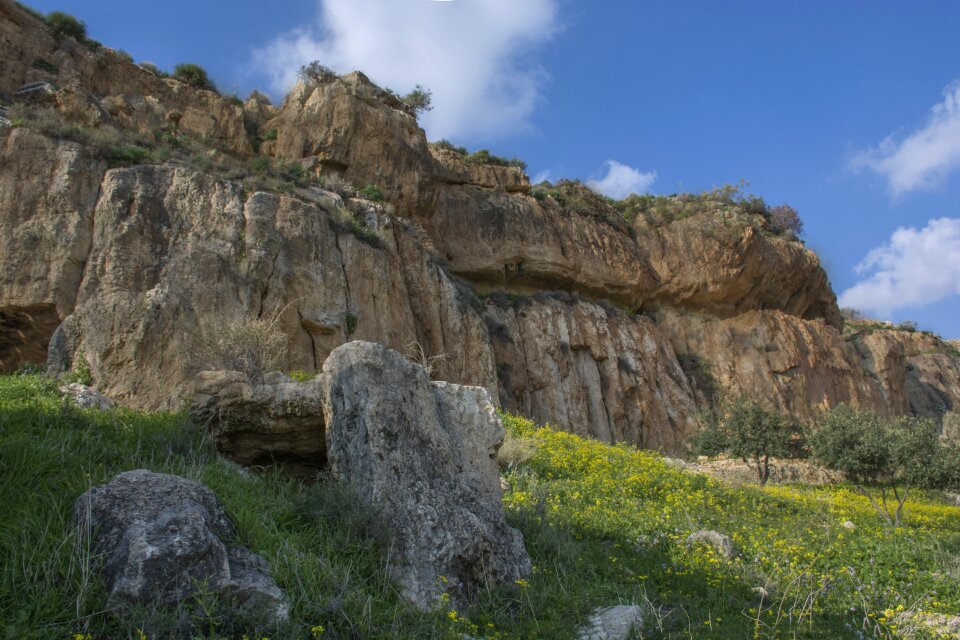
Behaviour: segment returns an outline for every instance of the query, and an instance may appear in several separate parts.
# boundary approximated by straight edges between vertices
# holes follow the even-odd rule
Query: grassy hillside
[[[274,473],[250,474],[220,461],[183,414],[83,411],[62,404],[51,382],[38,375],[0,376],[0,636],[15,638],[65,638],[77,633],[95,638],[138,638],[137,629],[158,612],[142,611],[126,625],[105,611],[104,591],[70,531],[69,514],[74,500],[89,486],[105,482],[122,469],[147,468],[205,482],[220,496],[237,525],[241,542],[269,559],[278,583],[293,599],[292,625],[268,634],[273,638],[456,638],[463,634],[508,638],[571,638],[594,607],[636,601],[647,608],[644,638],[790,638],[931,637],[914,628],[960,612],[960,510],[931,497],[908,504],[907,525],[895,533],[887,529],[865,501],[845,488],[781,487],[734,487],[672,468],[659,455],[588,441],[507,416],[511,438],[504,452],[511,489],[503,498],[512,523],[523,531],[536,569],[530,579],[485,594],[476,606],[464,612],[441,607],[429,616],[406,608],[387,579],[375,515],[358,509],[346,489],[328,482],[307,486]],[[206,599],[187,612],[209,638],[264,637],[255,629],[226,629],[214,602]],[[729,561],[705,546],[686,544],[690,532],[713,528],[732,537],[742,554]]]

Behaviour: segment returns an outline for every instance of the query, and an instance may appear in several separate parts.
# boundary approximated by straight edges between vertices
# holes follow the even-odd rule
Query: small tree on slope
[[[960,488],[960,451],[954,445],[946,445],[939,436],[939,427],[932,420],[908,417],[884,420],[871,411],[857,411],[843,404],[823,416],[809,440],[814,459],[823,466],[843,473],[869,501],[890,526],[899,528],[904,504],[914,489],[947,490]]]
[[[755,469],[760,485],[766,484],[770,475],[770,458],[792,455],[801,436],[800,429],[792,419],[775,411],[769,410],[760,403],[748,401],[741,398],[727,405],[709,427],[696,435],[694,439],[694,450],[705,455],[714,455],[726,453],[739,458]]]

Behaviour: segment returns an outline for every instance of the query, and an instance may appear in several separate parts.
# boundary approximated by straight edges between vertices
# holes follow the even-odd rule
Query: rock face
[[[799,243],[765,233],[762,224],[734,206],[715,202],[678,202],[674,202],[676,219],[661,225],[649,224],[642,215],[636,219],[637,243],[645,249],[660,284],[653,297],[669,306],[697,310],[721,317],[731,317],[751,310],[774,309],[804,319],[823,319],[838,329],[842,324],[834,294],[816,255]]]
[[[490,303],[485,314],[492,331],[501,387],[501,401],[508,410],[607,442],[628,441],[647,448],[679,452],[684,438],[697,428],[694,393],[674,354],[674,350],[650,319],[631,316],[623,311],[561,296],[538,296],[502,306]]]
[[[847,330],[848,337],[863,359],[863,366],[879,382],[894,413],[919,415],[942,421],[945,415],[960,409],[960,351],[955,344],[923,332],[903,330],[866,321],[851,322]]]
[[[421,609],[431,609],[446,590],[456,602],[467,600],[483,586],[515,581],[529,573],[531,566],[520,533],[506,525],[500,502],[499,471],[494,457],[505,433],[485,389],[430,381],[424,369],[383,346],[357,340],[334,350],[324,364],[322,380],[329,463],[334,476],[351,484],[361,498],[382,512],[391,541],[391,566],[404,595]]]
[[[57,41],[43,23],[8,0],[0,1],[0,59],[5,60],[0,75],[0,94],[9,99],[24,83],[42,80],[52,81],[57,87],[70,87],[56,102],[64,115],[77,117],[87,125],[113,124],[151,135],[156,129],[168,128],[191,136],[210,139],[231,152],[245,154],[252,153],[252,144],[245,126],[244,109],[216,92],[195,88],[171,78],[165,79],[125,59],[114,50],[104,47],[93,51],[69,37]],[[90,94],[101,96],[100,105],[95,105],[86,96]]]
[[[266,561],[244,548],[229,543],[235,536],[235,531],[218,499],[206,486],[179,477],[138,470],[118,474],[108,484],[94,487],[80,497],[74,507],[74,520],[84,536],[89,536],[93,553],[103,561],[102,573],[113,602],[170,605],[190,601],[202,584],[229,602],[238,618],[257,620],[262,624],[275,624],[287,619],[288,609],[284,595],[271,578]]]
[[[282,193],[256,191],[183,163],[110,168],[93,149],[47,137],[26,126],[0,126],[0,372],[46,362],[55,373],[88,361],[96,386],[117,401],[143,408],[178,407],[200,366],[184,357],[196,332],[276,317],[289,354],[281,369],[318,372],[333,349],[352,339],[375,341],[399,351],[446,357],[435,375],[452,382],[484,387],[500,405],[565,430],[679,453],[713,392],[769,398],[776,407],[808,420],[820,409],[844,402],[888,414],[907,412],[939,418],[957,408],[960,351],[904,332],[843,335],[834,295],[817,257],[800,243],[773,234],[763,218],[731,203],[689,196],[662,199],[629,221],[609,202],[576,183],[532,187],[520,168],[477,164],[455,151],[428,143],[409,107],[358,73],[297,86],[279,110],[255,94],[245,104],[156,75],[104,47],[94,52],[68,38],[56,42],[46,26],[7,0],[0,0],[0,95],[6,99],[25,81],[48,80],[57,85],[48,106],[87,131],[122,129],[150,137],[165,132],[206,139],[220,153],[242,159],[260,142],[260,159],[301,165],[312,184]],[[368,183],[381,188],[388,202],[380,205],[354,196]]]
[[[208,425],[218,451],[230,459],[245,466],[269,465],[282,462],[290,471],[311,474],[326,466],[326,445],[320,389],[317,379],[300,384],[281,374],[272,374],[260,384],[253,383],[242,372],[202,372],[196,377],[191,416],[198,424]]]
[[[809,321],[778,311],[751,311],[725,320],[706,314],[665,312],[658,313],[658,326],[669,336],[677,353],[696,355],[723,390],[731,397],[762,397],[779,409],[805,420],[812,420],[820,410],[846,403],[872,409],[886,415],[891,413],[879,384],[864,369],[856,350],[844,340],[837,330],[823,321]]]

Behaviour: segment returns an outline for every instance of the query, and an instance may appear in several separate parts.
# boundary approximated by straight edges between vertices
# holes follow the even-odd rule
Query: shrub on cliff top
[[[198,65],[190,63],[177,64],[174,70],[173,77],[194,87],[207,90],[216,91],[215,85],[209,77],[205,69]]]
[[[331,68],[322,65],[319,61],[315,60],[307,64],[301,66],[299,70],[299,79],[303,82],[308,84],[313,83],[325,83],[336,79],[337,75]]]
[[[432,109],[432,92],[418,84],[415,89],[401,99],[414,110],[415,115],[419,115]]]
[[[86,38],[86,24],[69,14],[59,11],[55,11],[48,14],[45,20],[53,35],[58,38],[71,37],[81,43],[85,42]]]

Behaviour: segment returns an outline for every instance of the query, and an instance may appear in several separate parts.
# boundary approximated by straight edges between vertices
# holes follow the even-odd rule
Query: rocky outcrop
[[[97,202],[104,166],[76,143],[53,141],[23,128],[0,130],[0,265],[0,361],[0,371],[11,371],[24,364],[44,362],[50,337],[61,321],[72,312],[92,241],[93,212]]]
[[[424,224],[436,249],[455,273],[485,289],[505,287],[512,291],[527,292],[545,289],[564,289],[638,308],[657,288],[657,280],[647,261],[644,251],[630,236],[625,225],[608,224],[592,216],[565,212],[557,205],[542,206],[534,197],[513,195],[500,191],[490,192],[477,186],[462,186],[441,191],[433,214]]]
[[[317,379],[299,383],[280,373],[268,375],[266,380],[256,383],[240,372],[200,372],[195,380],[190,416],[196,423],[208,427],[217,450],[231,460],[245,466],[268,466],[279,463],[291,472],[312,475],[326,466],[326,445],[320,389]]]
[[[800,243],[765,232],[763,218],[740,211],[737,206],[708,201],[678,202],[674,220],[660,225],[651,224],[641,215],[636,220],[637,242],[644,250],[659,282],[653,300],[670,307],[694,309],[722,317],[730,317],[752,310],[776,309],[803,319],[823,319],[838,329],[842,324],[834,294],[816,255]]]
[[[406,598],[422,609],[431,610],[445,591],[457,602],[468,600],[482,587],[514,582],[532,570],[520,533],[507,525],[500,502],[499,470],[494,457],[505,432],[485,389],[431,382],[424,369],[381,345],[356,340],[333,351],[323,366],[322,382],[330,469],[335,477],[349,483],[366,504],[378,508],[386,522],[385,527],[391,542],[390,562],[393,574]]]
[[[51,265],[60,253],[84,251],[65,290],[64,319],[51,348],[51,366],[61,371],[80,358],[88,360],[94,379],[108,395],[138,406],[177,406],[197,368],[188,361],[191,339],[201,328],[231,325],[262,316],[278,315],[278,326],[288,337],[290,355],[286,369],[316,371],[331,350],[351,337],[375,339],[401,351],[416,342],[435,353],[446,353],[454,379],[496,390],[495,367],[483,322],[454,282],[419,247],[414,228],[388,225],[364,241],[340,223],[339,197],[332,194],[310,200],[264,193],[244,194],[239,184],[217,180],[200,172],[173,166],[140,166],[106,172],[92,211],[76,215],[80,247],[50,247]],[[21,250],[10,259],[45,267],[32,287],[17,288],[17,305],[56,304],[59,280],[47,275],[42,251],[32,251],[33,261]],[[42,225],[58,213],[42,203],[24,215],[23,225]],[[147,362],[157,365],[152,376],[139,375]],[[14,273],[36,271],[25,267]]]
[[[272,317],[288,343],[281,369],[318,372],[331,351],[350,339],[365,339],[437,360],[437,377],[485,388],[507,408],[582,434],[678,452],[714,393],[768,397],[775,406],[807,420],[821,408],[846,402],[892,414],[904,411],[936,416],[956,406],[956,361],[950,350],[931,352],[905,336],[843,340],[834,296],[816,256],[799,243],[772,233],[764,218],[731,201],[701,196],[658,198],[629,221],[612,203],[575,182],[535,187],[518,167],[479,164],[445,145],[429,145],[409,106],[359,73],[298,85],[279,110],[256,94],[244,103],[158,76],[104,47],[94,51],[68,38],[56,42],[43,24],[6,0],[0,2],[0,93],[8,94],[27,80],[51,79],[58,91],[45,99],[69,122],[86,128],[85,140],[95,128],[133,130],[148,138],[174,133],[207,140],[223,174],[237,178],[260,136],[262,155],[304,168],[309,186],[284,184],[285,194],[257,191],[256,183],[218,179],[181,162],[109,169],[100,156],[73,142],[55,141],[23,127],[0,130],[0,371],[47,360],[54,372],[87,361],[97,387],[120,402],[150,408],[178,406],[200,366],[186,357],[195,333]],[[367,183],[380,187],[389,202],[380,205],[355,196]]]
[[[427,145],[425,136],[412,113],[402,102],[373,84],[361,73],[355,72],[341,78],[323,82],[298,83],[288,95],[279,116],[265,125],[267,129],[277,129],[276,141],[263,148],[275,156],[291,160],[311,159],[318,164],[321,175],[331,174],[358,186],[374,184],[384,191],[401,212],[407,213],[429,207],[431,195],[426,187],[434,171],[434,162]]]
[[[809,321],[778,311],[753,311],[724,319],[705,314],[663,311],[657,314],[658,326],[669,338],[678,354],[696,356],[706,374],[713,378],[728,397],[762,398],[778,409],[805,421],[813,420],[819,411],[845,403],[890,415],[891,411],[879,383],[864,370],[857,351],[844,340],[836,329],[823,321]]]
[[[848,338],[862,356],[864,368],[881,383],[889,405],[895,414],[910,414],[942,420],[945,414],[960,409],[960,352],[955,345],[934,335],[919,331],[898,329],[890,325],[868,321],[854,321],[849,323],[846,332]]]
[[[81,534],[87,538],[111,599],[116,604],[134,604],[172,606],[191,601],[201,587],[208,589],[228,603],[235,618],[270,625],[285,621],[289,608],[284,595],[271,578],[266,561],[246,548],[231,544],[236,534],[222,504],[207,486],[175,476],[136,470],[118,474],[108,484],[94,487],[80,497],[74,507],[73,518]],[[152,631],[167,634],[170,629]]]

